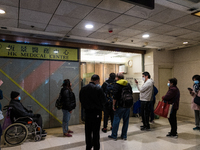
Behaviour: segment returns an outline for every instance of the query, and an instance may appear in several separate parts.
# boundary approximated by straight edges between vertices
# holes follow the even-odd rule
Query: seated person
[[[36,122],[41,128],[42,129],[42,122],[42,118],[40,114],[32,114],[34,113],[30,110],[27,110],[22,104],[20,101],[21,100],[20,93],[16,92],[17,91],[12,91],[10,95],[11,99],[10,104],[9,102],[9,106],[13,107],[15,111],[14,114],[13,118],[14,116],[16,119],[20,117],[27,117],[27,116],[32,118],[34,122]],[[42,133],[42,134],[46,134],[45,130],[42,130]],[[38,130],[39,132],[39,129]]]

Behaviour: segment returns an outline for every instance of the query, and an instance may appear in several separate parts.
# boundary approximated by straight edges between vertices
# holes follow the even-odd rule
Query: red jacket
[[[169,104],[173,104],[174,102],[173,109],[178,110],[179,106],[180,94],[179,88],[178,90],[177,86],[172,86],[170,87],[169,88],[169,89],[165,96],[164,96],[161,98],[165,101],[168,101]]]

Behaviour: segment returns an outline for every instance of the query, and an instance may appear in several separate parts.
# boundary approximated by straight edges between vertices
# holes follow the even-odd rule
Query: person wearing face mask
[[[192,78],[193,82],[194,82],[193,86],[193,90],[189,88],[189,91],[192,97],[193,97],[192,100],[191,107],[194,111],[195,115],[195,124],[197,126],[192,129],[194,130],[200,130],[200,106],[194,103],[194,99],[197,94],[200,98],[200,91],[199,93],[200,85],[200,81],[199,83],[200,79],[200,75],[194,75]]]
[[[147,72],[143,72],[142,75],[142,79],[144,82],[144,83],[141,88],[140,86],[139,88],[137,80],[135,80],[136,85],[138,89],[140,92],[141,109],[141,114],[142,118],[143,126],[141,126],[141,130],[148,130],[146,131],[150,130],[149,117],[150,113],[149,108],[150,101],[152,96],[153,88],[154,83],[152,79],[150,79],[150,74]]]
[[[39,126],[41,127],[42,130],[42,123],[42,118],[40,114],[33,114],[33,112],[32,111],[25,108],[20,101],[21,100],[20,93],[16,92],[17,91],[12,91],[10,95],[11,99],[10,104],[9,102],[9,106],[13,107],[14,108],[14,112],[12,113],[11,111],[11,118],[15,117],[16,119],[20,117],[27,117],[27,116],[32,118],[34,122],[35,121],[38,125]],[[42,131],[43,136],[44,135],[46,134],[45,130],[43,130]],[[39,128],[37,129],[40,130]]]
[[[171,126],[171,131],[165,136],[170,137],[178,138],[176,137],[178,137],[177,130],[177,120],[176,116],[178,108],[179,108],[180,92],[177,86],[176,87],[177,83],[177,79],[176,78],[172,78],[171,80],[170,78],[167,84],[167,85],[169,88],[169,89],[165,96],[162,97],[163,101],[167,101],[168,103],[173,105],[172,108],[170,115],[170,117],[168,119]]]

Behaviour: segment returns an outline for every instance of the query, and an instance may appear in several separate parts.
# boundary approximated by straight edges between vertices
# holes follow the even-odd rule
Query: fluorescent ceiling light
[[[5,14],[5,11],[1,9],[0,10],[0,14]]]
[[[146,38],[150,37],[149,36],[149,34],[145,34],[141,37]]]
[[[88,24],[84,26],[86,27],[84,28],[91,29],[93,28],[93,25],[91,24]]]
[[[188,42],[183,42],[183,44],[188,44]]]

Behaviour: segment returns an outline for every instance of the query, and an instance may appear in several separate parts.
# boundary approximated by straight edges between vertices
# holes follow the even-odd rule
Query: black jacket
[[[27,110],[22,104],[19,100],[16,100],[12,99],[9,104],[10,107],[11,105],[14,109],[14,113],[12,113],[12,116],[16,118],[30,116],[28,117],[33,117],[34,114],[30,111]]]
[[[101,88],[103,89],[104,93],[105,93],[107,85],[105,82],[109,83],[108,84],[117,82],[113,79],[109,79],[107,80],[103,83],[103,84]]]
[[[67,89],[63,87],[61,90],[61,100],[63,103],[62,109],[68,110],[69,111],[73,111],[71,110],[75,109],[76,105],[76,101],[75,96],[73,98],[73,93]]]
[[[104,103],[105,105],[106,99],[102,89],[101,88],[96,86],[93,82],[90,82],[90,83],[82,88],[79,95],[80,101],[82,105],[83,108],[88,109],[95,109],[102,110],[103,108]]]
[[[128,82],[127,81],[126,85],[122,85],[118,83],[118,81],[114,84],[113,91],[113,99],[116,100],[116,105],[121,106],[119,107],[123,107],[119,104],[122,104],[120,102],[122,101],[121,96],[122,92],[122,88],[126,86],[128,86],[129,87],[131,92],[132,92],[132,88]]]

